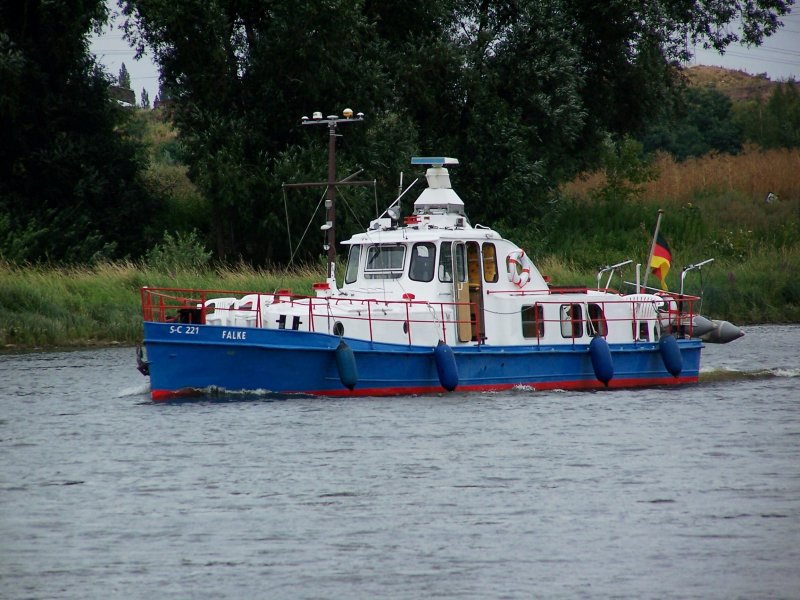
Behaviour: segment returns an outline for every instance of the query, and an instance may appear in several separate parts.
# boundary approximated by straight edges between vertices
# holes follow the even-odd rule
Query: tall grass
[[[796,252],[800,239],[800,150],[778,150],[762,151],[750,148],[738,156],[712,155],[679,163],[664,155],[657,159],[657,179],[642,185],[640,194],[632,200],[618,201],[596,192],[606,184],[602,173],[593,173],[563,186],[554,208],[530,233],[523,230],[519,232],[531,248],[544,255],[553,254],[572,261],[582,268],[593,268],[628,258],[645,263],[659,207],[665,211],[661,230],[673,250],[673,269],[710,257],[717,258],[716,269],[729,262],[733,268],[743,264],[759,265],[759,257],[769,256],[774,266],[789,261],[786,267],[797,271]],[[765,202],[768,191],[776,194],[777,200]]]
[[[768,192],[776,194],[780,200],[793,201],[800,199],[800,149],[776,149],[764,150],[754,146],[748,146],[738,155],[712,154],[679,162],[664,153],[656,156],[655,165],[658,175],[656,179],[643,185],[642,199],[646,202],[657,202],[667,200],[679,203],[693,202],[698,196],[703,197],[713,194],[734,193],[754,203],[763,202]],[[599,171],[582,176],[563,186],[562,191],[567,196],[587,199],[592,191],[605,183],[605,175]]]
[[[154,271],[143,265],[127,262],[101,264],[94,267],[62,268],[31,266],[19,268],[0,261],[0,347],[79,346],[98,344],[134,344],[142,338],[140,291],[141,286],[209,289],[271,292],[280,289],[290,289],[301,294],[311,294],[313,282],[324,280],[323,271],[308,267],[290,271],[253,269],[243,265],[235,268],[209,269],[203,272],[170,274]]]

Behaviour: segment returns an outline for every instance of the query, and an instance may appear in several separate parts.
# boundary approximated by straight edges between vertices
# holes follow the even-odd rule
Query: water
[[[163,405],[151,403],[130,348],[0,356],[0,598],[552,598],[799,598],[800,586],[800,326],[747,327],[747,336],[729,345],[706,347],[702,384],[678,389],[438,395],[387,399],[210,399]]]

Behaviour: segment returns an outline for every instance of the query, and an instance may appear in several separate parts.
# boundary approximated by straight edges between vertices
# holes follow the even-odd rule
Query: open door
[[[453,278],[454,290],[454,302],[458,303],[456,312],[458,323],[457,327],[458,333],[458,340],[461,342],[467,342],[471,340],[473,336],[471,320],[471,308],[468,303],[470,302],[469,285],[467,274],[467,264],[465,243],[458,242],[453,245],[453,257],[455,278]]]
[[[482,341],[486,338],[485,333],[483,307],[482,271],[481,267],[482,261],[480,243],[471,241],[466,243],[467,263],[467,278],[469,298],[471,313],[471,341]]]

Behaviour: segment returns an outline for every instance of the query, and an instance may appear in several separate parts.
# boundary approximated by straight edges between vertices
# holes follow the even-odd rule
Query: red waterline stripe
[[[412,386],[410,387],[388,387],[355,389],[299,391],[279,393],[288,395],[295,394],[335,397],[361,397],[368,396],[379,397],[434,393],[441,393],[445,391],[441,386]],[[525,383],[460,385],[454,391],[463,392],[505,391],[518,387],[529,387],[536,391],[559,389],[575,390],[588,389],[603,389],[601,382],[589,380],[576,380],[573,381]],[[680,377],[611,379],[607,388],[627,388],[698,383],[699,376]],[[159,402],[201,394],[202,390],[188,388],[175,391],[167,390],[151,390],[151,397],[153,401]]]

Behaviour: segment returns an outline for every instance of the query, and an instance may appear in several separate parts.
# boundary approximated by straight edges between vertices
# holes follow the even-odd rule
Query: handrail
[[[343,320],[368,321],[369,340],[374,342],[373,322],[404,322],[399,313],[388,318],[377,316],[374,308],[382,305],[387,308],[394,305],[405,306],[405,321],[408,325],[407,330],[408,343],[412,343],[412,323],[436,324],[437,330],[439,325],[434,311],[433,320],[411,318],[411,306],[424,306],[429,309],[438,304],[441,316],[442,338],[446,342],[448,323],[457,325],[463,321],[456,318],[450,319],[445,318],[445,307],[452,307],[453,315],[457,315],[457,306],[469,306],[474,303],[435,302],[408,300],[391,301],[368,298],[324,298],[294,294],[284,291],[275,294],[267,293],[237,292],[226,290],[199,290],[179,288],[165,288],[143,287],[141,293],[143,321],[152,322],[183,322],[182,319],[192,319],[188,322],[199,324],[206,324],[206,301],[215,298],[209,296],[218,294],[226,296],[255,296],[250,307],[215,307],[214,311],[254,312],[256,328],[263,328],[262,309],[262,297],[273,297],[275,302],[295,306],[301,302],[308,312],[308,331],[315,331],[314,317],[330,316],[331,299],[335,305],[347,304],[348,308],[363,309],[367,314],[363,317],[350,314],[337,314],[336,319]],[[321,307],[325,307],[324,312],[316,311]],[[158,306],[158,313],[154,312],[154,306]],[[470,319],[472,325],[476,324]]]
[[[413,324],[434,325],[443,341],[447,342],[448,330],[453,333],[452,327],[469,322],[473,331],[477,332],[475,341],[479,346],[485,342],[480,333],[481,319],[477,304],[470,302],[431,302],[424,300],[380,300],[372,298],[333,298],[299,295],[283,290],[280,294],[170,288],[142,287],[141,292],[143,320],[151,322],[184,322],[202,324],[207,323],[206,302],[215,298],[215,294],[236,297],[253,296],[250,308],[214,307],[215,311],[228,311],[252,315],[248,327],[266,328],[262,313],[263,298],[270,298],[293,307],[301,303],[307,315],[307,331],[316,331],[315,319],[322,318],[367,322],[369,340],[374,342],[376,333],[374,323],[381,322],[407,322],[406,335],[409,345],[413,343]],[[534,304],[548,305],[572,303],[601,305],[603,319],[608,322],[630,321],[634,330],[633,341],[638,341],[639,322],[657,320],[670,331],[677,331],[691,335],[694,326],[695,306],[700,297],[663,291],[659,295],[665,304],[651,316],[641,316],[634,307],[648,301],[641,298],[618,295],[611,299],[602,296],[582,298],[578,301],[541,291],[534,294],[520,291],[522,296],[530,297]],[[621,316],[607,315],[607,306],[628,303],[632,306],[630,315]],[[425,306],[430,318],[412,318],[414,306]],[[469,320],[458,318],[459,306],[470,307]],[[536,321],[560,323],[562,319],[540,318],[536,312]],[[587,310],[580,320],[589,327],[590,314]],[[538,325],[535,325],[536,339],[540,339]],[[338,314],[331,312],[332,308],[339,307]],[[390,310],[395,305],[401,310]],[[446,309],[452,316],[446,317]],[[366,313],[363,317],[359,311]]]

